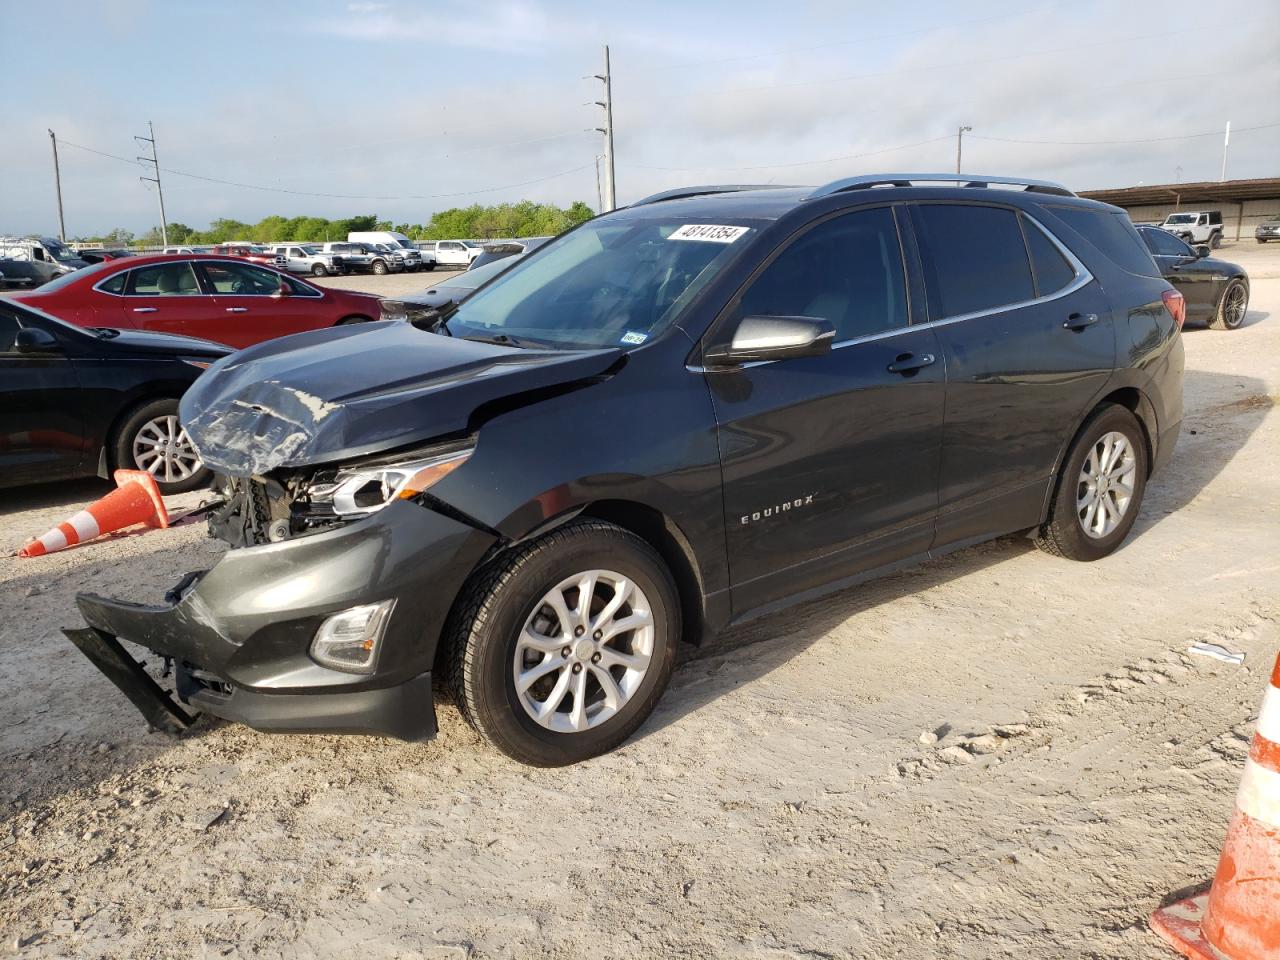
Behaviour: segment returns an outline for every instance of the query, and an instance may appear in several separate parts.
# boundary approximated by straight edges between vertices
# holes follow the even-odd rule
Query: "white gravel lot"
[[[207,720],[179,739],[147,733],[137,712],[58,632],[77,623],[72,596],[81,589],[152,601],[185,571],[213,563],[221,549],[195,525],[99,543],[39,560],[0,560],[0,951],[27,957],[700,958],[1169,958],[1144,921],[1164,897],[1211,877],[1266,678],[1280,642],[1280,315],[1280,279],[1256,280],[1247,326],[1233,333],[1188,329],[1185,429],[1173,464],[1151,484],[1136,532],[1117,554],[1096,564],[1070,564],[1010,537],[737,629],[685,657],[661,706],[639,735],[614,754],[565,770],[528,770],[485,748],[449,705],[441,705],[441,737],[425,747],[361,738],[270,736]],[[0,551],[9,553],[101,492],[90,481],[0,493]],[[1193,641],[1212,640],[1248,654],[1242,667],[1184,654]]]

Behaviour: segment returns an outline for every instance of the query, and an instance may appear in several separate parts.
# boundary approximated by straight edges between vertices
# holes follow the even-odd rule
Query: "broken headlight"
[[[423,492],[466,462],[474,451],[474,444],[468,443],[435,448],[429,454],[407,455],[405,460],[352,465],[340,469],[332,483],[312,485],[308,493],[312,503],[329,505],[338,516],[358,516],[373,513],[397,499],[409,499]]]

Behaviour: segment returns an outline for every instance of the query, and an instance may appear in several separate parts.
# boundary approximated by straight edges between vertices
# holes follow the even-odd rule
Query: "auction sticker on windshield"
[[[731,243],[746,233],[751,228],[738,226],[701,224],[689,224],[680,227],[670,235],[667,239],[724,243]]]

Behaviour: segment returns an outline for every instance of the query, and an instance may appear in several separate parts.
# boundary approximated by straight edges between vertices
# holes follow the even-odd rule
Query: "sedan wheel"
[[[118,427],[111,448],[113,465],[122,468],[144,470],[154,477],[161,492],[167,495],[194,489],[208,482],[211,473],[203,466],[199,455],[178,418],[178,401],[173,399],[152,400],[131,412]]]
[[[201,461],[185,431],[180,425],[175,415],[167,415],[149,420],[135,433],[132,444],[133,458],[138,467],[152,474],[159,482],[174,483],[189,479],[201,468]]]
[[[1237,329],[1242,325],[1247,312],[1249,292],[1243,280],[1238,278],[1231,281],[1224,291],[1216,312],[1210,322],[1212,329],[1228,330]]]

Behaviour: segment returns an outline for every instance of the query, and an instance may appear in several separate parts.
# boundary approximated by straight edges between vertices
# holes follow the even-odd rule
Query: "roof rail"
[[[792,185],[768,184],[735,184],[731,185],[708,185],[677,188],[656,193],[634,202],[629,206],[634,207],[665,201],[706,195],[754,190],[775,189],[787,188]]]
[[[1028,192],[1044,193],[1061,196],[1076,196],[1073,192],[1064,186],[1053,182],[1016,177],[941,173],[897,173],[885,174],[861,175],[832,181],[816,189],[805,199],[814,199],[852,190],[885,186],[904,187],[911,186],[915,183],[948,182],[972,188],[986,188],[992,185],[1021,186]]]

